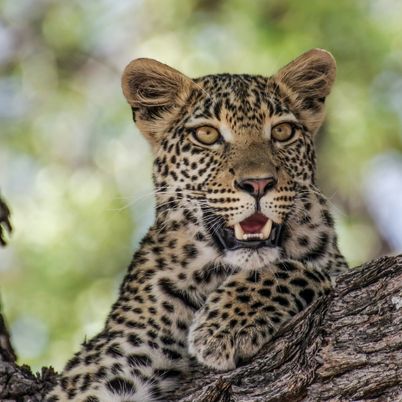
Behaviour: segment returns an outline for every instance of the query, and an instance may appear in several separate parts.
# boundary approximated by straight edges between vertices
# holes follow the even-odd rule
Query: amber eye
[[[194,135],[193,133],[195,139],[199,142],[206,145],[212,145],[216,143],[221,137],[221,136],[218,130],[210,126],[203,126],[196,129],[195,128]]]
[[[296,131],[294,126],[290,123],[285,122],[279,124],[275,126],[271,129],[271,135],[273,139],[283,142],[291,139]]]

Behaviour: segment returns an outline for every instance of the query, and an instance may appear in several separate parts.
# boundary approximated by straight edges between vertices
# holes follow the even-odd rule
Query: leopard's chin
[[[276,248],[270,247],[262,247],[257,249],[245,248],[239,248],[235,250],[227,250],[222,258],[222,262],[229,265],[233,267],[237,267],[241,270],[245,271],[260,270],[265,268],[271,264],[279,261],[281,257],[281,249],[277,247]]]

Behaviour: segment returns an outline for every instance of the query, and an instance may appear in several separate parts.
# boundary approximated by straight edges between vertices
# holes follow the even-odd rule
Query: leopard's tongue
[[[268,220],[268,218],[264,215],[260,213],[255,213],[255,214],[240,222],[241,227],[245,233],[261,233],[262,229]]]
[[[264,215],[260,213],[256,213],[242,221],[234,226],[235,237],[239,240],[267,240],[271,232],[272,226],[272,221]]]

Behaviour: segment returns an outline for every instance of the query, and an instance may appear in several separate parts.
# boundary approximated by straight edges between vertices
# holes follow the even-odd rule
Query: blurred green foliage
[[[393,249],[379,233],[364,203],[362,185],[370,158],[391,150],[402,152],[402,3],[396,0],[325,1],[265,0],[244,1],[240,0],[100,0],[96,1],[0,0],[0,187],[12,207],[15,234],[9,247],[0,251],[0,291],[3,309],[9,321],[20,361],[34,366],[52,365],[59,369],[84,338],[94,335],[101,327],[133,251],[152,220],[153,208],[150,173],[151,163],[147,145],[132,124],[130,112],[120,91],[120,74],[129,60],[138,57],[152,57],[171,65],[191,76],[220,72],[271,74],[308,48],[320,47],[330,50],[338,61],[338,79],[328,103],[328,119],[318,140],[319,181],[334,206],[342,250],[353,265]]]

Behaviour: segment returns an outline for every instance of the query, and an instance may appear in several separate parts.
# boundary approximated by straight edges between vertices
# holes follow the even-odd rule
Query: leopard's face
[[[156,76],[149,77],[149,72],[126,73],[127,83],[123,88],[128,99],[132,105],[137,124],[150,140],[155,152],[154,176],[157,198],[157,207],[161,210],[174,210],[177,206],[188,210],[193,220],[208,233],[211,240],[226,262],[252,269],[279,259],[281,246],[281,233],[290,216],[302,207],[303,193],[313,185],[315,164],[313,137],[321,122],[323,114],[323,102],[329,89],[317,88],[301,97],[296,87],[300,84],[300,76],[293,83],[289,76],[289,70],[296,70],[295,75],[299,73],[297,60],[273,77],[222,74],[208,76],[190,81],[178,72],[162,65],[169,80],[166,90],[171,92],[172,76],[181,90],[167,94],[155,82]],[[319,74],[328,76],[331,70],[327,64],[333,60],[325,53],[313,59],[318,68],[318,72],[306,71],[304,80],[313,81],[316,88]],[[134,95],[132,90],[133,86],[138,90]],[[160,79],[160,66],[158,62],[158,75]],[[322,85],[328,84],[328,80],[323,80]]]

